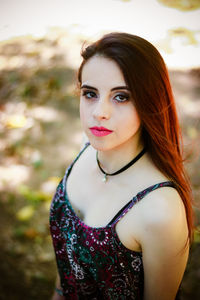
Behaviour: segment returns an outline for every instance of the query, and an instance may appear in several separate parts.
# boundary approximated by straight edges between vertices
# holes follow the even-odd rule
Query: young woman
[[[80,87],[80,116],[83,128],[88,140],[79,154],[67,170],[58,187],[51,205],[50,218],[50,226],[59,273],[57,287],[53,299],[124,299],[169,300],[178,299],[180,284],[186,267],[193,229],[190,185],[184,170],[182,154],[180,147],[180,131],[173,96],[165,63],[156,48],[143,38],[128,33],[109,33],[82,51],[83,60],[78,73],[78,79]]]

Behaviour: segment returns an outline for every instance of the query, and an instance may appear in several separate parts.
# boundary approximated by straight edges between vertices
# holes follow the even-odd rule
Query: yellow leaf
[[[56,184],[60,184],[59,183],[61,179],[61,177],[52,176],[51,178],[50,176],[48,180],[56,183]]]
[[[161,3],[166,6],[173,8],[178,9],[182,11],[188,11],[198,9],[200,7],[200,3],[199,0],[172,0],[157,0]]]
[[[17,212],[16,216],[18,220],[22,221],[26,221],[30,219],[33,215],[35,210],[34,210],[33,206],[29,205],[27,206],[26,206],[22,208]]]
[[[20,128],[24,127],[27,123],[27,119],[26,117],[22,115],[17,115],[17,114],[15,115],[11,115],[6,121],[6,126],[9,128]]]
[[[197,138],[198,134],[198,132],[196,128],[194,127],[188,127],[187,129],[187,133],[190,138],[193,139]]]

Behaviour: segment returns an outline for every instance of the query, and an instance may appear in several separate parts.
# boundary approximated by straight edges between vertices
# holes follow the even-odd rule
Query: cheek
[[[134,117],[134,122],[132,122],[136,125],[135,126],[139,128],[141,124],[141,121],[139,116],[137,112],[135,111],[133,115]]]
[[[82,124],[84,122],[86,114],[86,111],[85,106],[82,100],[80,100],[80,105],[79,109],[80,113],[80,117]]]
[[[89,122],[90,124],[91,114],[91,109],[90,105],[89,105],[83,100],[84,101],[80,101],[79,111],[80,115],[80,120],[82,124],[84,127],[88,127]]]
[[[138,130],[141,124],[141,121],[138,114],[136,110],[132,108],[132,109],[127,110],[123,112],[122,111],[120,115],[121,117],[121,121],[120,119],[119,124],[123,124],[123,127],[121,128],[124,128],[130,132]]]

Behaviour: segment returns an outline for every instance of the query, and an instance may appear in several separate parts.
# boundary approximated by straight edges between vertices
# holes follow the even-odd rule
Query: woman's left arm
[[[150,200],[142,216],[142,224],[140,234],[141,239],[140,243],[142,247],[144,271],[144,300],[174,300],[182,279],[187,263],[189,248],[187,241],[188,230],[186,216],[184,206],[180,197],[176,190],[175,190],[166,187],[165,192],[157,190],[145,200]]]

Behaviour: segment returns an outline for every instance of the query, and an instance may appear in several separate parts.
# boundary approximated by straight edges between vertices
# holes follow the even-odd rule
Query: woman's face
[[[98,56],[94,56],[87,61],[82,70],[81,96],[80,99],[80,116],[83,128],[91,144],[95,149],[103,151],[110,150],[139,141],[140,132],[139,128],[141,123],[137,112],[132,101],[130,92],[126,84],[122,73],[116,62],[107,58]]]

